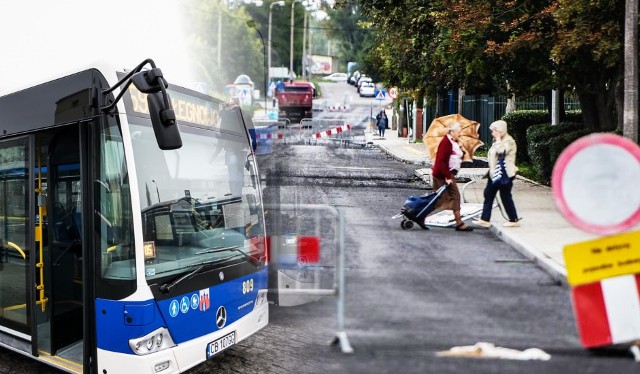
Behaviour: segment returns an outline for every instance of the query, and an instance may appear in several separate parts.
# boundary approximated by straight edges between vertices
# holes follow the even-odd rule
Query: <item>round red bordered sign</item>
[[[398,93],[398,89],[395,87],[391,87],[389,90],[389,96],[393,99],[395,99],[396,98]]]
[[[563,151],[555,165],[552,176],[552,190],[556,205],[562,214],[575,226],[586,231],[603,235],[623,232],[640,222],[640,147],[628,139],[614,134],[593,134],[578,139]]]

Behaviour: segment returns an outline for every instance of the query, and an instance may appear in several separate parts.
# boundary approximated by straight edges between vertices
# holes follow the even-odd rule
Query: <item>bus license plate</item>
[[[224,336],[212,342],[207,345],[207,359],[208,359],[235,344],[235,332],[231,332],[231,333]]]

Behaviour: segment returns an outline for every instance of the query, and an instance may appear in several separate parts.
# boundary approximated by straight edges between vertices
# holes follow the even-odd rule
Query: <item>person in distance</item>
[[[379,130],[380,137],[384,137],[386,127],[387,129],[388,127],[388,119],[386,115],[386,113],[384,109],[382,109],[378,115],[376,117],[376,123]]]

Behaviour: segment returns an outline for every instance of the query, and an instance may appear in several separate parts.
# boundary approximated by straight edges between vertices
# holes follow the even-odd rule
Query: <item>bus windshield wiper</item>
[[[239,245],[234,245],[236,246],[216,247],[208,248],[197,252],[194,254],[199,255],[203,254],[216,253],[226,251],[234,251],[242,255],[246,261],[250,262],[256,266],[256,268],[261,268],[264,263],[263,258],[257,259],[244,252],[240,248],[243,246]]]
[[[213,265],[224,262],[237,256],[238,255],[227,256],[227,257],[214,260],[206,261],[193,265],[198,267],[197,268],[182,276],[170,282],[164,284],[159,287],[160,291],[165,294],[169,293],[170,290],[178,284],[185,280],[190,278],[206,269],[211,267]]]
[[[231,250],[238,250],[238,252],[241,245],[233,245],[235,246],[215,247],[207,248],[197,252],[194,253],[197,255],[216,253]]]

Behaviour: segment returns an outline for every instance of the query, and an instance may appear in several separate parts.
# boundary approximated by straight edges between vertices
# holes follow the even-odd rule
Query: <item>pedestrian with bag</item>
[[[384,109],[382,109],[378,115],[376,117],[376,124],[378,128],[380,136],[384,137],[385,130],[388,126],[388,118]]]
[[[515,140],[507,133],[507,123],[501,119],[492,123],[489,128],[494,139],[493,143],[488,152],[489,176],[487,184],[484,190],[484,200],[482,213],[479,220],[474,220],[472,224],[482,227],[487,228],[491,227],[490,219],[496,194],[499,192],[502,204],[509,220],[502,225],[505,227],[519,227],[520,225],[512,195],[513,182],[517,173],[516,160],[516,154],[517,148]]]
[[[461,125],[457,122],[452,122],[448,124],[448,133],[443,137],[438,146],[434,163],[432,170],[433,189],[436,190],[447,183],[448,186],[436,203],[436,209],[441,210],[452,210],[454,215],[456,225],[455,231],[473,231],[473,229],[465,224],[461,218],[461,202],[460,193],[455,180],[456,175],[461,166],[463,154],[463,151],[458,142],[461,130]]]

